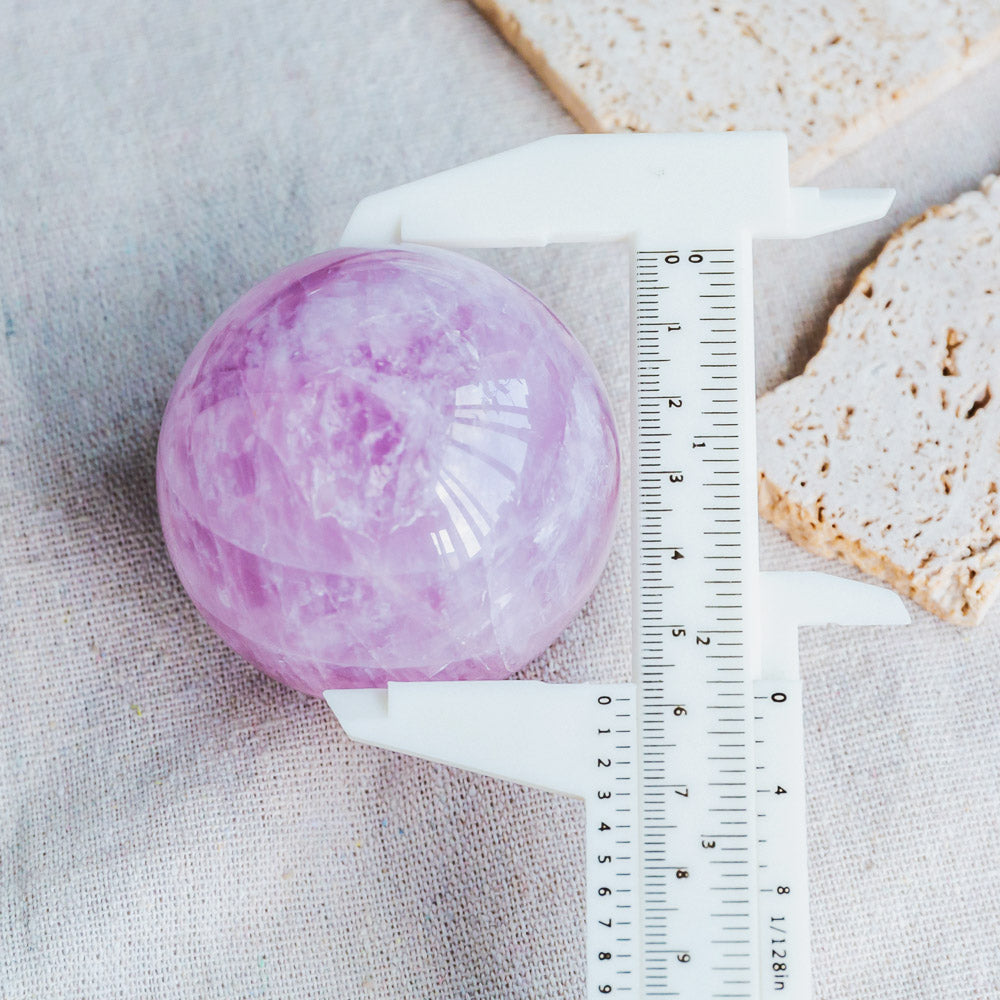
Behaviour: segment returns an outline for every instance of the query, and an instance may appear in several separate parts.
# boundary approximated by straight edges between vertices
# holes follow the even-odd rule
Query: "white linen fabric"
[[[252,997],[358,1000],[572,1000],[583,995],[582,804],[351,743],[323,704],[283,688],[242,663],[203,623],[182,591],[164,551],[155,510],[154,459],[159,418],[182,360],[218,314],[252,284],[285,264],[336,242],[353,206],[363,195],[556,132],[576,131],[575,123],[464,0],[140,2],[136,0],[0,0],[0,750],[0,996],[7,1000]],[[959,631],[914,608],[910,629],[810,629],[803,644],[816,998],[897,1000],[1000,996],[998,837],[1000,833],[1000,611],[975,631]],[[902,194],[888,221],[802,244],[761,244],[758,256],[759,389],[796,373],[819,342],[825,317],[894,226],[931,203],[948,200],[1000,165],[1000,69],[992,67],[819,177],[822,185],[896,185]],[[589,349],[627,426],[627,257],[618,246],[482,254],[551,304]],[[595,596],[565,634],[522,675],[562,682],[628,677],[628,528],[622,520],[618,544]],[[821,564],[765,525],[761,541],[764,567],[850,569]]]

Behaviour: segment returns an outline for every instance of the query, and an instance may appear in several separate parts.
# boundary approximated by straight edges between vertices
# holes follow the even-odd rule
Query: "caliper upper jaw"
[[[760,574],[762,669],[768,677],[797,677],[799,672],[798,630],[801,626],[830,624],[849,625],[901,625],[910,623],[910,616],[900,596],[884,587],[847,579],[820,572],[765,571]]]
[[[842,189],[792,188],[789,181],[787,139],[779,132],[705,133],[553,136],[369,196],[358,204],[343,234],[340,245],[358,247],[414,242],[454,248],[541,246],[556,243],[630,240],[637,245],[652,245],[665,239],[680,243],[743,233],[764,238],[813,236],[883,217],[895,193],[886,189]]]

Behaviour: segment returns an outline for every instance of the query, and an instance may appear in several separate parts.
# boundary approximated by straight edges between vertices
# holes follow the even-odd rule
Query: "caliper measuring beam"
[[[899,597],[883,589],[818,573],[763,573],[759,570],[751,248],[753,238],[808,237],[883,217],[894,192],[789,187],[786,138],[777,133],[555,136],[372,196],[359,203],[342,238],[343,246],[425,243],[450,248],[538,246],[562,242],[627,241],[631,246],[632,681],[619,684],[549,684],[533,681],[389,683],[388,689],[327,691],[326,698],[346,732],[355,740],[585,799],[587,999],[806,1000],[810,994],[804,785],[797,629],[809,624],[901,624],[910,620]]]

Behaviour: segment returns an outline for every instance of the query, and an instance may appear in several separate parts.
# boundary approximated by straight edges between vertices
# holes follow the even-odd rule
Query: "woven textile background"
[[[287,263],[336,242],[353,205],[365,194],[576,125],[464,0],[133,1],[0,0],[0,990],[3,1000],[271,998],[278,1000],[576,1000],[583,990],[581,804],[349,743],[323,704],[282,688],[239,662],[199,619],[171,570],[158,529],[152,475],[159,418],[182,360],[217,314],[253,283]],[[910,629],[814,629],[803,635],[816,996],[822,1000],[983,1000],[1000,996],[1000,683],[1000,608],[976,631],[957,631],[914,608]],[[759,389],[796,373],[819,344],[825,316],[895,224],[932,203],[949,199],[1000,166],[1000,69],[990,69],[818,179],[823,185],[895,185],[902,193],[888,221],[800,245],[761,244],[758,256]],[[548,300],[593,354],[625,427],[627,289],[621,248],[584,247],[482,255]],[[556,681],[627,677],[628,577],[624,530],[600,587],[583,614],[524,675]],[[765,526],[761,546],[765,568],[826,568]]]

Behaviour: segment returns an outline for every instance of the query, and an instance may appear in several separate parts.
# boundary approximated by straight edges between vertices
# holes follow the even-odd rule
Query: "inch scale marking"
[[[679,135],[563,136],[547,139],[367,198],[357,208],[341,240],[346,247],[412,242],[451,247],[538,246],[554,242],[628,240],[632,246],[633,682],[618,684],[545,684],[535,681],[391,683],[387,689],[324,692],[346,732],[357,740],[581,798],[586,802],[586,1000],[772,1000],[809,1000],[805,823],[797,636],[799,625],[904,623],[908,618],[897,596],[874,587],[812,573],[761,573],[758,567],[751,271],[752,237],[809,236],[882,217],[892,192],[790,189],[784,137],[773,133]]]
[[[736,360],[746,353],[739,334],[749,341],[742,290],[735,280],[741,246],[636,251],[633,419],[638,444],[633,509],[636,612],[634,642],[640,725],[639,819],[643,849],[644,995],[650,1000],[675,996],[754,997],[755,882],[753,713],[749,685],[753,638],[747,634],[748,610],[744,581],[756,575],[756,501],[746,495],[746,456],[753,456],[752,424],[744,417],[753,403],[753,374]]]

